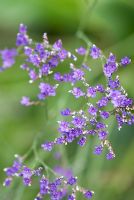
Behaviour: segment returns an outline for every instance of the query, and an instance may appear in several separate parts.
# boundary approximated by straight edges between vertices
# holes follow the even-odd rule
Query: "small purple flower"
[[[48,96],[55,96],[56,94],[55,87],[50,85],[51,84],[41,82],[39,86],[41,94],[45,97],[44,98]]]
[[[103,150],[103,146],[101,145],[97,146],[95,146],[94,153],[94,154],[99,155],[101,154]]]
[[[108,62],[114,62],[115,64],[116,60],[116,56],[112,53],[110,53],[108,58],[107,61]]]
[[[111,78],[111,76],[117,69],[117,64],[113,62],[109,62],[105,64],[104,67],[103,71],[104,71],[105,76],[109,78],[110,76]]]
[[[59,131],[62,132],[68,132],[70,128],[70,123],[66,121],[61,121],[57,122],[59,123]]]
[[[123,57],[120,62],[121,64],[121,65],[125,66],[131,63],[131,59],[130,58],[126,56],[127,57]]]
[[[80,117],[76,117],[78,116],[74,117],[73,121],[72,119],[72,123],[73,123],[75,127],[81,128],[85,125],[85,121],[86,122],[84,118]]]
[[[71,176],[68,180],[67,184],[72,185],[76,184],[77,180],[77,178],[72,176]]]
[[[51,151],[54,145],[54,143],[52,142],[47,142],[41,145],[41,146],[44,150]]]
[[[81,89],[81,88],[74,87],[72,91],[71,91],[73,95],[77,98],[78,98],[85,95],[85,94]]]
[[[95,106],[91,105],[90,105],[88,109],[89,114],[95,116],[97,115],[98,110]]]
[[[119,79],[117,78],[114,80],[110,79],[108,83],[109,87],[112,89],[118,88],[120,85]]]
[[[76,49],[76,52],[80,55],[85,55],[86,53],[86,49],[85,48],[81,46],[80,48]]]
[[[97,59],[97,58],[101,57],[101,50],[97,47],[95,47],[97,46],[93,44],[91,48],[90,49],[90,55],[93,59]]]
[[[38,76],[35,71],[34,69],[30,69],[29,72],[29,76],[32,81],[35,81],[38,77]]]
[[[109,152],[106,156],[107,160],[113,160],[111,159],[115,158],[115,154],[113,152]]]
[[[91,191],[86,191],[84,194],[85,198],[90,199],[92,198],[93,194]]]
[[[101,110],[100,115],[103,119],[105,119],[109,118],[110,114],[110,113],[106,111],[102,111]]]
[[[107,105],[109,101],[107,97],[102,97],[97,103],[98,107],[101,108],[107,106]]]
[[[32,179],[31,181],[32,173],[31,169],[25,166],[24,165],[22,172],[21,170],[20,176],[24,177],[23,178],[23,181],[24,185],[29,186],[31,186],[31,183]]]
[[[63,75],[62,77],[61,73],[57,72],[54,74],[54,80],[61,82],[63,81]]]
[[[96,127],[98,129],[102,129],[106,128],[106,125],[102,122],[97,122]]]
[[[108,134],[109,133],[103,130],[102,130],[98,132],[99,139],[102,140],[106,139],[106,138]]]
[[[73,78],[76,80],[82,80],[83,76],[84,76],[84,72],[80,69],[74,69],[73,72]]]
[[[62,41],[60,39],[58,40],[53,44],[53,48],[58,51],[62,49]]]
[[[66,110],[61,111],[61,115],[66,116],[70,116],[71,114],[71,110],[68,108],[64,109]]]
[[[26,96],[23,96],[20,102],[21,104],[25,106],[29,106],[30,104],[30,98]]]
[[[4,49],[6,50],[1,50],[0,53],[1,57],[3,62],[2,67],[4,69],[11,67],[15,62],[15,58],[17,55],[18,54],[16,49]]]
[[[90,97],[95,98],[96,96],[96,89],[93,87],[88,87],[87,92],[87,97]]]
[[[86,142],[86,137],[84,137],[80,138],[80,140],[76,143],[79,144],[80,146],[84,146]]]
[[[3,185],[4,186],[8,187],[9,186],[11,185],[12,179],[13,178],[9,177],[5,179]]]

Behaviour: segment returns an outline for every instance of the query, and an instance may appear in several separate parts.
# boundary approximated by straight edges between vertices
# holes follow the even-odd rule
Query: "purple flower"
[[[71,91],[73,95],[77,98],[78,98],[85,95],[83,91],[82,92],[81,88],[74,87],[72,91]]]
[[[99,139],[102,140],[106,139],[108,132],[107,132],[103,130],[102,130],[98,132]]]
[[[101,50],[97,47],[95,47],[97,46],[93,44],[91,48],[90,49],[90,55],[93,59],[97,59],[97,58],[101,57]]]
[[[63,81],[63,75],[62,77],[61,73],[57,72],[54,74],[54,80],[61,82]]]
[[[52,142],[47,142],[41,145],[41,146],[44,150],[51,151],[54,145],[54,143]]]
[[[93,194],[91,191],[86,191],[84,194],[85,198],[90,199],[92,198]]]
[[[87,90],[87,96],[90,97],[95,98],[96,96],[96,89],[93,87],[89,87]]]
[[[16,57],[18,53],[17,53],[16,49],[4,49],[6,50],[1,50],[0,53],[1,57],[3,62],[2,67],[4,69],[11,67],[15,62],[15,57]]]
[[[62,132],[68,132],[70,128],[70,123],[66,121],[59,121],[59,131]]]
[[[53,48],[58,51],[62,49],[62,41],[60,39],[58,40],[53,44]]]
[[[82,80],[83,76],[84,76],[84,72],[80,69],[74,69],[73,72],[73,78],[76,80]]]
[[[76,49],[76,52],[80,55],[85,55],[86,53],[86,49],[85,48],[81,46],[80,48]]]
[[[103,71],[104,71],[105,76],[109,78],[110,76],[111,78],[111,76],[117,69],[117,64],[113,62],[109,62],[105,64],[104,67]]]
[[[102,129],[106,128],[106,125],[102,122],[97,122],[96,127],[98,129]]]
[[[26,96],[23,96],[20,102],[21,102],[21,104],[25,106],[29,106],[30,104],[30,98]]]
[[[40,91],[43,96],[43,98],[46,98],[48,96],[55,96],[56,94],[55,87],[50,85],[51,84],[45,83],[40,83],[39,87],[40,89]]]
[[[109,152],[106,156],[107,160],[113,160],[111,159],[115,158],[115,156],[113,152]]]
[[[95,106],[91,105],[90,105],[88,109],[89,114],[95,116],[97,115],[98,110]]]
[[[97,146],[95,146],[94,153],[94,154],[99,155],[101,154],[103,150],[103,146],[101,145]]]
[[[22,172],[21,171],[20,176],[21,176],[23,177],[23,181],[24,185],[29,186],[31,186],[31,183],[32,179],[31,181],[32,173],[31,169],[25,166],[24,165]]]
[[[80,117],[76,117],[78,116],[74,117],[73,121],[72,119],[72,123],[73,123],[75,127],[81,128],[85,125],[85,121],[86,122],[84,118]]]
[[[101,108],[107,106],[108,102],[109,101],[107,97],[102,97],[97,103],[98,107]]]
[[[61,115],[66,116],[70,116],[71,114],[71,110],[68,108],[64,109],[66,110],[61,111]]]
[[[121,65],[125,66],[131,63],[131,59],[130,58],[126,56],[127,57],[123,57],[120,62],[121,64]]]
[[[76,184],[77,180],[77,178],[72,176],[71,176],[68,180],[67,184],[72,185]]]
[[[16,44],[18,46],[23,46],[27,45],[31,43],[31,38],[30,40],[27,34],[27,27],[25,25],[21,24],[20,23],[19,32],[17,35]]]
[[[108,83],[109,87],[112,89],[118,88],[120,85],[119,79],[117,78],[114,80],[110,79]]]
[[[105,119],[109,118],[110,114],[110,113],[106,111],[102,111],[101,110],[100,115],[103,119]]]
[[[114,62],[115,64],[116,60],[116,56],[112,53],[110,53],[108,58],[107,61],[108,62]]]
[[[84,137],[80,138],[80,140],[76,143],[79,144],[80,146],[84,146],[86,142],[86,137]]]
[[[34,69],[30,69],[29,72],[29,76],[32,81],[35,81],[38,77]]]
[[[13,178],[9,177],[5,179],[3,185],[4,186],[8,187],[9,186],[11,185],[12,179]]]

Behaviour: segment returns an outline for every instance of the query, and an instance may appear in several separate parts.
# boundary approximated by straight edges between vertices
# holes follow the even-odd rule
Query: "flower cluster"
[[[65,198],[63,197],[68,197],[68,200],[75,200],[76,198],[76,194],[77,192],[81,192],[84,196],[87,199],[91,199],[94,193],[93,191],[87,190],[79,186],[78,185],[77,181],[77,177],[75,177],[70,174],[69,174],[66,176],[59,176],[57,173],[57,177],[53,180],[55,181],[50,181],[43,173],[43,169],[44,168],[40,167],[36,169],[31,169],[23,164],[23,159],[17,155],[16,154],[16,158],[12,166],[4,169],[5,172],[7,176],[3,184],[5,186],[10,186],[11,183],[13,179],[13,177],[22,177],[23,183],[26,186],[32,186],[32,177],[35,176],[39,177],[39,186],[40,190],[35,199],[36,200],[42,200],[47,194],[50,195],[50,199],[53,200],[59,200]],[[72,192],[71,193],[71,194],[68,193]]]
[[[15,57],[22,53],[24,57],[24,61],[20,68],[27,72],[29,77],[29,82],[32,83],[38,79],[39,94],[37,96],[37,101],[32,101],[28,96],[23,96],[20,103],[25,106],[36,105],[40,103],[50,96],[56,96],[56,90],[63,82],[70,83],[70,88],[67,92],[74,96],[75,103],[80,98],[84,99],[85,104],[78,109],[80,110],[73,110],[70,108],[65,108],[61,111],[61,115],[67,119],[58,121],[58,128],[59,136],[54,141],[44,142],[41,146],[44,150],[51,151],[55,145],[67,144],[76,141],[79,146],[83,147],[86,143],[89,136],[94,136],[98,138],[99,144],[95,146],[93,153],[97,155],[101,155],[105,146],[108,151],[105,157],[109,160],[113,159],[115,156],[112,146],[108,138],[109,137],[108,122],[111,116],[114,116],[117,122],[119,131],[124,124],[130,125],[134,123],[134,106],[133,99],[129,98],[128,95],[122,86],[117,74],[118,68],[125,67],[131,63],[131,59],[126,56],[117,61],[115,55],[111,53],[106,57],[100,49],[95,45],[88,44],[88,48],[86,49],[82,46],[76,49],[74,54],[64,48],[61,40],[57,40],[53,45],[50,44],[46,33],[44,33],[42,42],[38,43],[33,42],[27,34],[27,28],[25,25],[21,24],[19,28],[19,32],[17,35],[16,43],[17,49],[9,49],[1,50],[0,54],[2,62],[0,69],[1,71],[12,66],[15,62]],[[49,195],[51,200],[58,200],[62,199],[66,196],[68,196],[68,200],[75,200],[77,191],[82,193],[86,199],[92,198],[94,192],[80,187],[77,183],[77,178],[72,175],[68,176],[56,176],[55,180],[51,181],[48,177],[43,174],[43,170],[42,166],[37,169],[31,169],[23,164],[23,159],[17,155],[16,159],[11,167],[5,169],[7,177],[4,182],[5,187],[11,184],[13,177],[21,177],[25,186],[31,186],[33,176],[37,176],[39,180],[39,184],[40,190],[35,199],[36,200],[42,200],[47,195]],[[102,61],[103,72],[105,79],[105,84],[90,85],[86,75],[92,70],[88,65],[88,58]],[[61,73],[57,68],[65,59],[69,59],[68,72],[66,73]],[[82,63],[80,64],[76,62],[78,56],[84,57]]]

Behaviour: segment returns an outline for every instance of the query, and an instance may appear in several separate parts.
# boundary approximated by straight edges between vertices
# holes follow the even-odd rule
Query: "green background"
[[[63,39],[64,46],[68,49],[74,49],[84,43],[76,37],[76,33],[79,27],[87,34],[88,38],[107,53],[111,51],[116,54],[118,59],[128,54],[132,59],[132,64],[126,68],[122,68],[119,72],[121,83],[128,93],[130,97],[134,97],[134,69],[133,65],[134,49],[134,0],[84,0],[5,0],[0,0],[0,49],[14,46],[19,24],[23,23],[27,25],[29,34],[35,41],[41,41],[43,32],[47,32],[51,42],[59,38]],[[25,188],[20,181],[15,180],[11,188],[3,188],[2,183],[5,176],[3,170],[4,167],[10,166],[13,161],[13,157],[15,153],[23,155],[29,149],[32,144],[34,137],[38,132],[42,132],[41,141],[48,139],[54,139],[57,135],[57,120],[62,119],[59,115],[60,110],[68,106],[72,108],[79,108],[79,105],[83,104],[82,100],[78,100],[76,105],[75,99],[65,92],[69,86],[63,84],[58,91],[57,98],[50,98],[45,106],[30,107],[26,108],[20,105],[19,101],[23,95],[28,95],[34,98],[38,91],[36,84],[29,85],[27,75],[19,67],[23,60],[18,58],[15,66],[0,74],[0,185],[0,200],[33,200],[38,191],[38,185],[34,184],[32,188]],[[90,138],[86,146],[81,148],[74,143],[60,149],[54,149],[62,152],[62,157],[61,161],[53,160],[53,155],[41,151],[40,153],[45,162],[52,166],[62,164],[73,170],[74,174],[79,177],[79,183],[81,186],[93,189],[95,192],[94,200],[133,200],[134,198],[134,126],[129,127],[125,126],[118,133],[116,121],[112,120],[109,122],[110,128],[110,139],[117,156],[113,161],[107,161],[104,154],[98,157],[92,154],[93,147],[96,142],[96,138]],[[89,76],[89,81],[94,85],[98,81],[104,82],[101,67],[97,64],[89,62],[93,72]],[[32,166],[34,161],[32,155],[27,163]],[[67,71],[66,66],[64,63],[60,70]],[[48,119],[46,119],[46,108],[48,112]],[[84,199],[81,195],[78,199]],[[89,3],[89,7],[87,10],[87,3]]]

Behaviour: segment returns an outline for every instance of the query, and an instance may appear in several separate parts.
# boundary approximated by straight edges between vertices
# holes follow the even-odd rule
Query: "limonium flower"
[[[70,84],[70,88],[66,87],[64,93],[68,92],[73,99],[73,103],[76,105],[80,98],[84,100],[84,104],[75,110],[69,108],[63,108],[60,112],[64,119],[57,121],[58,125],[57,133],[60,135],[52,141],[48,140],[41,144],[41,148],[46,151],[52,151],[55,145],[66,145],[75,141],[80,147],[84,147],[88,143],[89,137],[97,137],[98,141],[93,150],[94,155],[101,155],[104,148],[108,149],[105,156],[107,160],[111,160],[115,157],[115,153],[109,140],[109,134],[108,120],[114,117],[118,125],[118,129],[120,130],[124,124],[130,125],[134,124],[134,104],[133,99],[129,98],[127,93],[122,86],[118,75],[117,74],[119,68],[128,66],[131,62],[131,58],[127,56],[123,56],[118,62],[116,55],[110,52],[108,56],[104,55],[103,51],[94,44],[89,43],[87,49],[85,47],[81,46],[75,49],[74,53],[71,52],[63,47],[62,41],[59,39],[52,44],[48,41],[47,33],[44,33],[41,42],[33,42],[31,38],[28,35],[27,28],[24,24],[20,24],[19,31],[16,40],[16,48],[0,50],[1,65],[0,72],[14,65],[16,56],[23,55],[24,57],[23,63],[21,64],[20,68],[27,73],[28,77],[29,83],[37,82],[39,92],[36,95],[34,102],[30,97],[24,95],[21,99],[20,103],[25,106],[39,105],[48,98],[55,98],[58,89],[63,84]],[[61,176],[57,175],[56,171],[51,169],[41,160],[35,156],[40,167],[36,168],[31,168],[25,165],[23,157],[17,156],[12,166],[4,169],[7,176],[4,182],[4,186],[10,186],[14,177],[21,178],[24,185],[26,186],[32,186],[34,176],[38,176],[39,191],[34,200],[43,200],[47,194],[51,200],[59,200],[66,197],[70,200],[76,200],[76,193],[80,191],[85,199],[91,199],[94,193],[94,192],[79,186],[77,178],[72,173],[70,177],[64,174]],[[101,61],[103,75],[106,81],[103,85],[99,83],[92,85],[89,80],[91,76],[92,66],[88,66],[88,58]],[[68,72],[64,73],[58,70],[58,66],[66,60],[69,62],[66,66]],[[48,177],[46,173],[45,175],[43,169],[48,169],[54,174],[55,178],[51,181]],[[84,59],[81,63],[77,63],[79,56]]]

